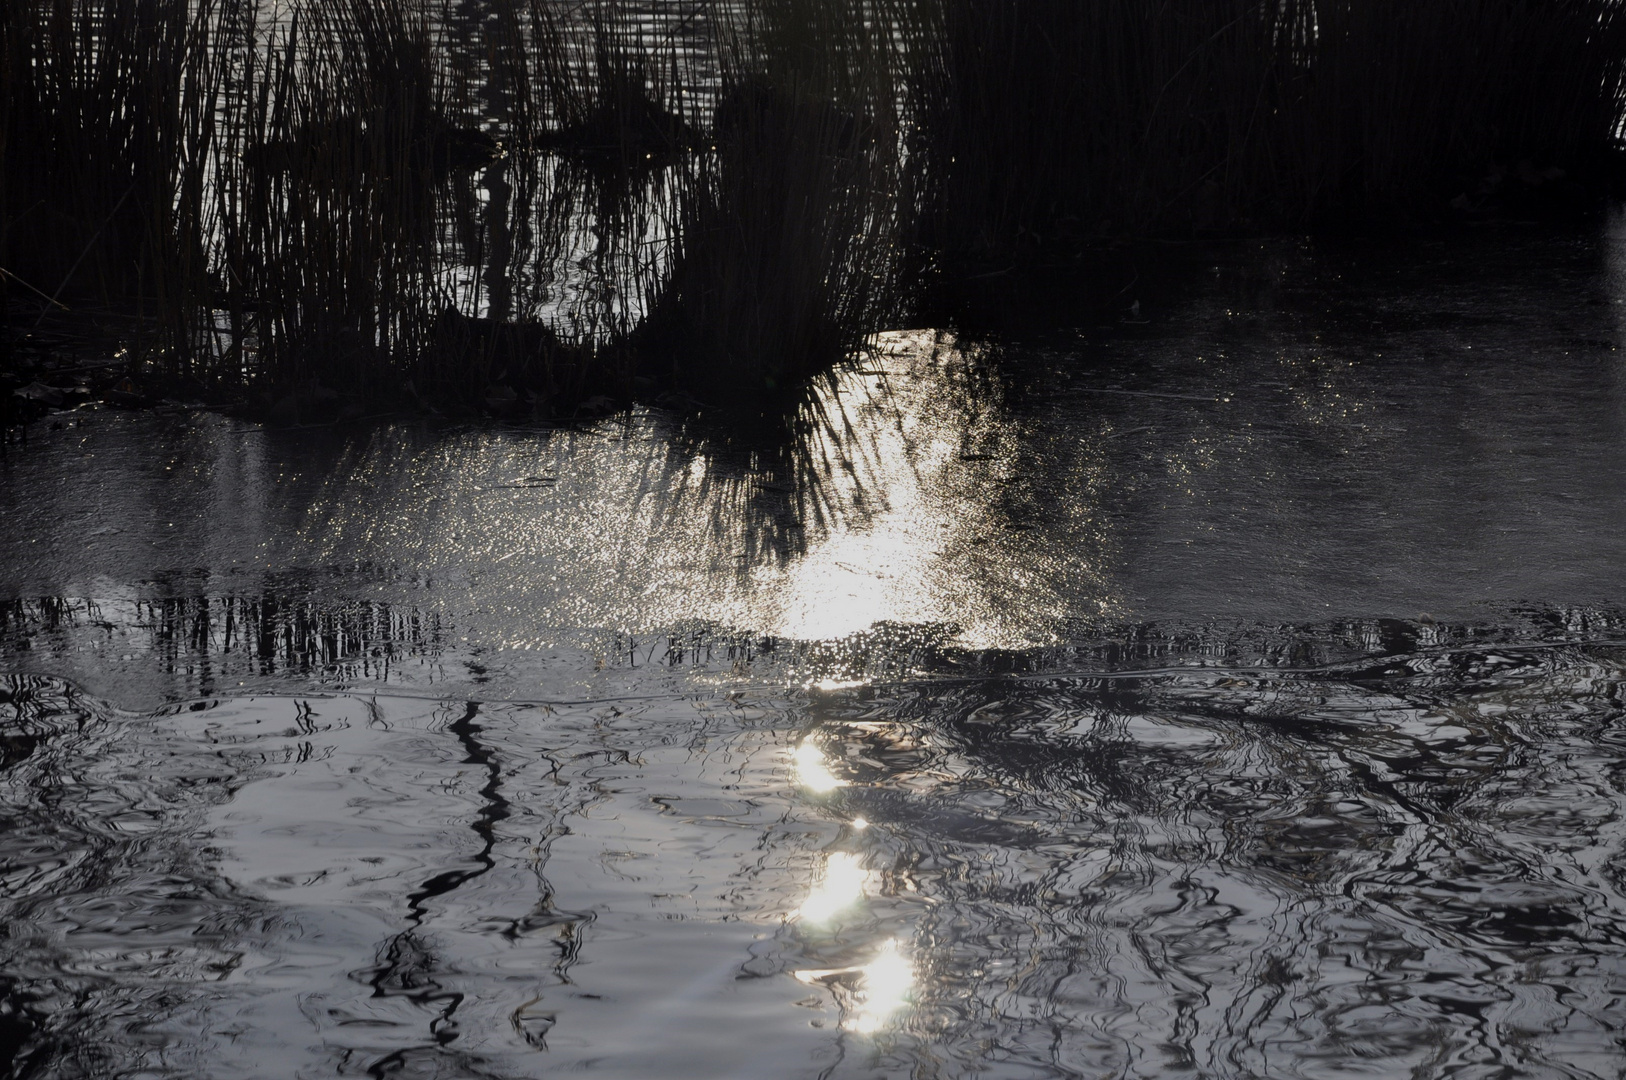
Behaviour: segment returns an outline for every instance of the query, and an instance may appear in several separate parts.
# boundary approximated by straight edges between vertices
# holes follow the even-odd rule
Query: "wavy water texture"
[[[118,713],[55,680],[13,677],[5,688],[0,958],[16,1075],[520,1075],[588,1067],[603,1075],[1315,1077],[1345,1075],[1610,1077],[1626,1066],[1620,1004],[1626,961],[1622,867],[1622,646],[1428,650],[1313,671],[1225,669],[912,682],[863,688],[527,706],[344,697],[204,701],[152,715]]]
[[[1626,1073],[1622,850],[1625,448],[1619,359],[1621,241],[1532,237],[1446,251],[1424,240],[1397,255],[1287,242],[1229,255],[1191,301],[1146,323],[984,344],[929,330],[888,336],[809,392],[776,438],[747,439],[654,411],[573,427],[370,425],[285,431],[183,411],[65,410],[2,447],[0,480],[0,1076],[812,1077],[1611,1078]]]

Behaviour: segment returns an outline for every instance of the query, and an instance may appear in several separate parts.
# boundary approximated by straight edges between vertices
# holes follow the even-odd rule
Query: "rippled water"
[[[653,412],[582,428],[277,430],[194,414],[67,413],[8,446],[0,476],[0,1076],[1166,1077],[1616,1077],[1626,1070],[1626,904],[1623,900],[1626,391],[1619,383],[1615,242],[1501,238],[1467,254],[1421,243],[1398,260],[1288,245],[1235,256],[1193,300],[1141,324],[975,349],[936,333],[898,334],[827,390],[791,441],[740,446]]]
[[[1315,673],[1196,669],[1113,676],[1005,678],[527,706],[360,696],[212,700],[151,715],[120,714],[47,678],[12,678],[5,703],[3,971],[10,1033],[50,1075],[511,1076],[580,1069],[607,1076],[984,1075],[1013,1076],[1613,1076],[1626,1060],[1626,898],[1622,897],[1623,648],[1601,647],[1421,652]]]

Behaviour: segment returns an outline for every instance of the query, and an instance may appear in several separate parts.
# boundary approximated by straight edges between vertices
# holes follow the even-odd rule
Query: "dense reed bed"
[[[856,352],[871,332],[906,323],[921,284],[966,264],[1086,250],[1103,242],[1336,226],[1391,227],[1476,215],[1576,212],[1614,182],[1626,93],[1626,26],[1617,0],[875,0],[489,1],[302,0],[270,8],[243,0],[19,0],[0,12],[0,276],[13,326],[26,330],[49,312],[122,318],[143,378],[175,380],[293,421],[404,407],[507,416],[556,415],[672,392],[750,412]]]

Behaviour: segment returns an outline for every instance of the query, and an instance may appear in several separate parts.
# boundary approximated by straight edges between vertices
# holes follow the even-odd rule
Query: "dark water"
[[[1617,241],[1500,234],[1385,254],[1287,243],[1223,254],[1194,298],[1139,297],[1149,321],[974,348],[935,334],[895,335],[826,393],[797,440],[742,448],[654,412],[581,428],[277,430],[189,413],[73,412],[8,445],[0,495],[0,1076],[1230,1077],[1618,1077],[1626,1068],[1625,824],[1626,400],[1618,357]]]

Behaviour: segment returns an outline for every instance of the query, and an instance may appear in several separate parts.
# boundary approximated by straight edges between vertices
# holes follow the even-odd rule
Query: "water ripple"
[[[1622,850],[1626,737],[1617,646],[1496,646],[1404,652],[1312,670],[1215,667],[915,681],[806,690],[738,690],[576,704],[524,705],[347,696],[202,700],[148,714],[118,712],[57,679],[13,675],[4,684],[0,786],[0,1034],[10,1075],[515,1076],[584,1067],[611,1076],[896,1075],[1308,1077],[1343,1075],[1612,1077],[1625,1066],[1626,914]]]

